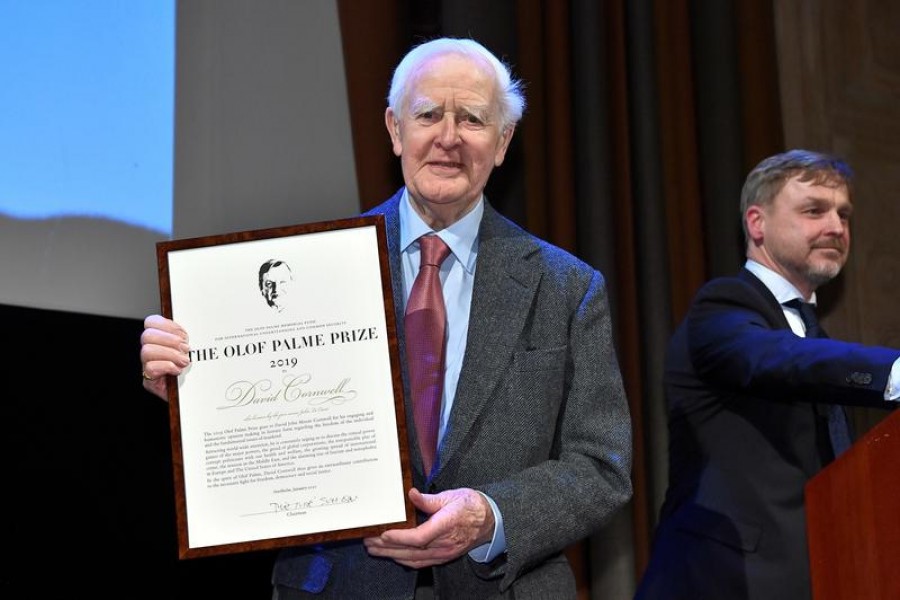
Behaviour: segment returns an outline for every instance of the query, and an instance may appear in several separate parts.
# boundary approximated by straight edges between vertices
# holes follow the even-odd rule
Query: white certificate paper
[[[411,481],[383,217],[378,216],[158,243],[163,313],[182,325],[189,334],[191,364],[169,389],[180,557],[185,558],[361,537],[388,529],[414,525],[414,513],[406,495]]]

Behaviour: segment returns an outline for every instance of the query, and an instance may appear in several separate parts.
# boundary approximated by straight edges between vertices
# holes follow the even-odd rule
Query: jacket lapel
[[[466,349],[448,428],[440,453],[440,466],[445,465],[462,444],[512,359],[517,343],[526,324],[542,273],[533,268],[526,259],[538,249],[532,238],[486,204],[479,234],[479,247]]]
[[[418,475],[417,479],[424,480],[423,463],[415,431],[412,408],[412,401],[406,369],[407,365],[403,309],[405,301],[403,295],[404,291],[401,266],[400,233],[399,203],[402,197],[402,187],[391,199],[365,214],[382,214],[385,218],[385,227],[388,249],[392,291],[394,306],[399,360],[401,367],[401,376],[403,392],[407,437],[411,462]]]
[[[512,355],[527,321],[542,273],[534,269],[527,259],[539,249],[533,238],[486,204],[479,232],[479,247],[466,349],[448,428],[439,456],[441,468],[461,445],[512,359]],[[394,197],[370,212],[384,214],[397,328],[397,337],[402,373],[407,428],[411,444],[409,449],[416,471],[422,476],[422,461],[414,431],[411,398],[406,373],[406,349],[403,316],[404,301],[400,256],[399,204],[402,194],[402,188]]]
[[[748,283],[751,287],[760,297],[762,301],[760,307],[767,320],[779,329],[790,329],[790,326],[785,315],[782,307],[772,293],[759,278],[747,269],[743,268],[738,272],[738,278]]]

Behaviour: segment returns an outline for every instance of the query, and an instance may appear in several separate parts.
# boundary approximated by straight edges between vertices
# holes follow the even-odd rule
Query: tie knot
[[[450,255],[450,249],[439,236],[431,234],[420,237],[419,241],[421,253],[420,258],[420,268],[426,265],[430,265],[440,267],[441,263]]]
[[[819,325],[815,310],[815,306],[811,303],[802,301],[798,297],[783,304],[798,311],[803,322],[806,328],[808,337],[819,337]]]

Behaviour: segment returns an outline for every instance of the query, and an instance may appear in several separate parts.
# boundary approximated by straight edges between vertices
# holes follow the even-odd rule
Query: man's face
[[[282,309],[293,281],[291,271],[287,266],[282,264],[271,268],[270,270],[263,274],[261,284],[261,291],[269,306]]]
[[[837,276],[847,259],[850,246],[849,222],[852,210],[846,186],[833,187],[800,181],[798,177],[790,178],[769,206],[748,208],[747,218],[751,233],[751,245],[763,260],[757,259],[782,275],[808,297],[820,285]]]
[[[513,132],[511,128],[504,132],[499,130],[497,92],[493,77],[489,74],[487,66],[472,59],[452,54],[432,58],[412,76],[402,118],[398,118],[389,107],[386,113],[386,122],[392,141],[394,153],[400,157],[405,184],[421,214],[464,214],[479,198],[494,167],[501,164]]]

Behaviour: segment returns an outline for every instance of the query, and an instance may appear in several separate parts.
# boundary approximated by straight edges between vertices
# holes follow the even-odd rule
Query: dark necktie
[[[430,474],[435,460],[439,427],[445,358],[446,313],[439,274],[441,264],[451,251],[437,235],[427,235],[420,238],[420,268],[409,297],[404,320],[414,421],[426,475]]]
[[[829,435],[834,456],[838,456],[850,447],[852,443],[849,424],[844,409],[841,405],[831,404],[828,411],[828,417]],[[806,328],[806,337],[813,338],[824,338],[828,337],[819,324],[815,311],[815,305],[796,299],[784,303],[785,305],[798,310]]]

